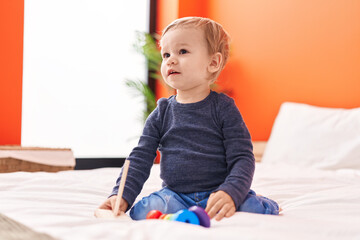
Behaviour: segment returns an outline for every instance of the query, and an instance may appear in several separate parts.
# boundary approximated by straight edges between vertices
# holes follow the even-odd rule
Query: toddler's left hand
[[[236,210],[234,202],[231,197],[230,195],[229,195],[225,192],[220,190],[211,194],[208,200],[207,205],[205,210],[208,214],[210,218],[211,219],[216,216],[215,220],[219,221],[225,217],[229,217],[233,216]]]

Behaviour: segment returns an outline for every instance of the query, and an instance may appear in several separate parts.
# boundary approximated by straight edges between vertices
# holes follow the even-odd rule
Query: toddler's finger
[[[111,210],[111,203],[108,199],[102,203],[99,207],[99,209],[102,209]]]
[[[209,218],[212,219],[216,216],[217,212],[217,209],[216,211],[213,207],[208,213]]]
[[[110,199],[111,207],[112,211],[115,207],[116,203],[116,197],[111,197]]]
[[[227,216],[228,213],[231,212],[232,207],[231,206],[230,204],[226,203],[226,205],[225,203],[217,214],[215,219],[218,221],[222,220],[225,216]]]
[[[216,216],[221,209],[222,209],[223,205],[224,204],[220,201],[216,201],[218,202],[215,202],[211,208],[209,209],[208,214],[210,218],[211,219]]]
[[[110,210],[112,209],[111,206],[110,206],[107,204],[101,204],[103,205],[99,206],[99,209],[103,209]]]
[[[226,213],[225,217],[229,218],[230,217],[234,215],[236,211],[235,212],[235,208],[232,209],[231,209]]]
[[[208,202],[207,200],[207,204],[205,210],[209,215],[210,208],[211,209],[213,207],[214,203],[213,195],[212,193],[209,197]]]
[[[225,209],[221,209],[216,215],[215,220],[219,221],[222,220],[226,213],[224,210]]]

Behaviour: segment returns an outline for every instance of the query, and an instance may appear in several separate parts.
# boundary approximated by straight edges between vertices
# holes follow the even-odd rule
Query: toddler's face
[[[211,61],[210,56],[208,52],[206,40],[202,29],[179,27],[168,31],[162,38],[161,43],[161,51],[163,59],[161,67],[161,73],[166,83],[173,88],[178,90],[185,91],[196,89],[200,90],[201,89],[209,88],[210,81],[209,79],[210,73],[208,69]]]

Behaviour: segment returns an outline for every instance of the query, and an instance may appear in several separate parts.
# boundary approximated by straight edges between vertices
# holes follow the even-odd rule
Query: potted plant
[[[158,35],[152,35],[148,33],[144,32],[136,32],[136,41],[134,44],[134,48],[146,58],[148,68],[149,72],[149,77],[157,81],[161,81],[165,85],[163,81],[162,77],[159,73],[160,68],[162,60],[161,54],[157,44]],[[155,95],[153,91],[146,82],[139,80],[134,80],[126,79],[126,85],[132,89],[133,89],[137,96],[138,94],[142,95],[146,104],[146,108],[143,113],[142,119],[144,123],[149,115],[156,107],[156,99]]]

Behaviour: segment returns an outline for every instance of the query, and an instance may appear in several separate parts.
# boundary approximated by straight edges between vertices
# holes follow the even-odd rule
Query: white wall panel
[[[141,113],[145,106],[140,97],[135,99],[133,94],[124,84],[125,79],[140,79],[145,80],[146,76],[145,60],[132,46],[135,40],[135,30],[147,31],[148,25],[148,0],[134,0],[130,1],[116,0],[25,0],[24,41],[23,94],[22,125],[22,145],[27,146],[62,147],[72,148],[76,157],[126,157],[137,142],[137,137],[142,133]]]

